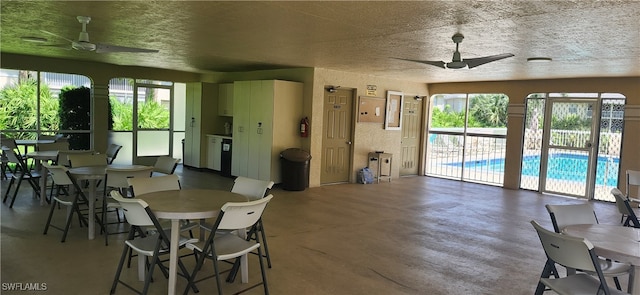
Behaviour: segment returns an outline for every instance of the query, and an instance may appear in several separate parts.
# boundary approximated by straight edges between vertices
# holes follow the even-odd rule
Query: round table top
[[[199,219],[215,217],[223,205],[228,202],[245,202],[249,200],[243,195],[222,190],[200,189],[184,189],[180,190],[163,191],[144,194],[136,197],[145,201],[158,218],[169,219]]]
[[[74,175],[79,176],[84,179],[100,177],[104,177],[106,173],[106,168],[130,169],[134,169],[148,167],[150,166],[138,165],[125,165],[113,164],[111,165],[88,166],[72,168],[69,168],[69,172]]]
[[[56,158],[58,154],[58,151],[56,150],[50,150],[48,151],[33,151],[28,153],[27,156],[28,157],[39,159],[47,159]]]
[[[592,224],[583,224],[579,225],[571,225],[564,228],[563,233],[573,236],[582,237],[590,241],[594,246],[597,254],[604,257],[626,262],[636,265],[640,265],[640,229],[618,225]]]
[[[29,145],[42,144],[53,143],[56,141],[52,139],[16,139],[15,142],[16,144],[21,145]]]

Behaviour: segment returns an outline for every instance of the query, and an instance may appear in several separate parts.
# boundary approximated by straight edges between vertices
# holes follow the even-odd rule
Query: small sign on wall
[[[366,95],[369,96],[376,96],[377,94],[377,86],[375,85],[367,85],[366,90]]]

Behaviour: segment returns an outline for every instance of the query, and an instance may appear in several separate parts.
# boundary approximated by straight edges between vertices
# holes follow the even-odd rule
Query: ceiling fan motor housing
[[[92,51],[96,50],[96,44],[84,41],[78,41],[76,42],[72,42],[72,48],[78,50],[88,51]]]

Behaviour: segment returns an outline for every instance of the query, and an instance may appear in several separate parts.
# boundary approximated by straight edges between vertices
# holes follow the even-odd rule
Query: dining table
[[[628,292],[633,295],[640,295],[640,228],[626,227],[620,225],[598,224],[579,224],[565,227],[562,232],[568,235],[585,238],[593,244],[595,253],[600,256],[606,258],[621,262],[628,263],[634,268],[632,274],[629,278]]]
[[[18,146],[22,145],[24,148],[25,153],[29,152],[27,151],[29,146],[35,146],[41,144],[46,144],[53,143],[56,141],[52,139],[16,139],[14,143]]]
[[[129,169],[134,169],[148,167],[143,165],[130,165],[113,164],[107,165],[88,166],[69,168],[69,171],[76,181],[85,180],[89,181],[88,190],[89,188],[88,203],[89,208],[88,217],[88,239],[95,239],[95,203],[97,196],[96,189],[97,181],[105,178],[107,168]]]
[[[28,158],[33,158],[36,162],[36,169],[40,171],[39,188],[40,186],[40,205],[45,205],[47,197],[46,198],[46,193],[47,169],[41,164],[45,161],[56,160],[58,155],[58,150],[50,150],[48,151],[33,151],[26,154]]]
[[[180,221],[185,219],[192,220],[200,220],[201,224],[204,223],[205,219],[217,217],[223,205],[228,202],[244,202],[248,201],[246,196],[228,191],[208,189],[183,189],[179,190],[159,191],[135,196],[146,202],[151,210],[157,218],[171,220],[170,252],[169,269],[168,294],[176,294],[177,265],[178,257],[178,243],[180,235]],[[246,255],[241,258],[241,275],[243,284],[248,282],[248,264]],[[240,235],[245,235],[246,233],[239,232]]]

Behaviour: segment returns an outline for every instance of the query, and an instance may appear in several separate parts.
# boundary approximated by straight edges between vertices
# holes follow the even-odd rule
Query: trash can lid
[[[296,162],[302,162],[307,161],[311,159],[310,153],[304,150],[297,148],[290,148],[281,152],[280,157],[285,159],[288,160]]]

